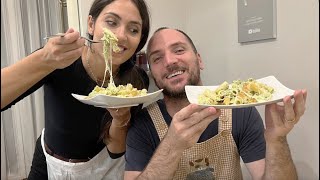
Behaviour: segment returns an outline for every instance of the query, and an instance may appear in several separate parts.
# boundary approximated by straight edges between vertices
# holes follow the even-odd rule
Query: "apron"
[[[197,143],[190,148],[184,151],[177,170],[173,179],[178,180],[185,180],[185,179],[198,174],[199,177],[194,179],[212,179],[212,170],[214,179],[219,180],[242,180],[242,175],[240,163],[240,158],[237,147],[234,141],[232,134],[232,109],[224,109],[226,110],[221,110],[221,114],[218,121],[219,126],[217,135],[201,143]],[[157,103],[153,103],[147,107],[149,113],[151,117],[161,141],[164,137],[168,131],[168,127],[163,117],[159,107]],[[207,176],[209,172],[209,178],[200,178],[200,176]]]
[[[124,167],[125,161],[124,156],[116,159],[111,159],[108,153],[107,148],[102,149],[99,153],[87,162],[74,163],[68,162],[63,161],[52,156],[47,153],[44,147],[44,128],[41,137],[41,145],[46,158],[48,175],[48,180],[109,180],[123,180],[124,174]]]

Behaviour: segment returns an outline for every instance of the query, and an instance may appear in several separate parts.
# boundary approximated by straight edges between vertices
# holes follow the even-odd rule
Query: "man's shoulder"
[[[154,108],[156,104],[157,105],[158,105],[161,110],[162,108],[162,103],[163,103],[161,99],[159,100],[158,100],[150,104],[149,104],[140,110],[137,114],[133,119],[134,120],[133,123],[137,123],[141,121],[144,121],[144,123],[147,121],[151,121],[151,119],[150,115],[148,111],[148,109]]]
[[[254,107],[247,107],[243,108],[238,108],[232,109],[232,113],[233,117],[240,118],[244,118],[246,119],[253,114],[259,114],[256,108]]]
[[[256,107],[248,107],[244,108],[236,108],[232,110],[232,117],[233,127],[237,127],[238,128],[242,127],[242,128],[250,126],[248,127],[252,128],[256,126],[256,125],[259,126],[262,124],[262,119]]]

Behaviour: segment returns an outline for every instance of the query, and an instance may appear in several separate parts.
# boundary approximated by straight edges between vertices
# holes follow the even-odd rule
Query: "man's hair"
[[[155,34],[161,31],[162,30],[166,29],[170,29],[172,28],[166,27],[161,27],[157,29],[153,34],[148,43],[147,48],[147,57],[149,60],[150,49],[150,45],[152,44]],[[197,55],[197,50],[193,42],[189,36],[183,31],[179,29],[172,29],[174,30],[175,30],[183,34],[186,38],[190,44],[195,54],[196,53]]]

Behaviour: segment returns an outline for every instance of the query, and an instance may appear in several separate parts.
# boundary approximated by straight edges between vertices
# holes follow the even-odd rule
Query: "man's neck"
[[[170,116],[172,117],[179,111],[183,108],[189,105],[190,103],[187,98],[187,97],[180,98],[176,98],[165,96],[164,95],[164,100],[166,107],[167,110]]]
[[[167,110],[170,116],[172,117],[178,112],[182,109],[190,104],[190,103],[185,95],[185,97],[181,97],[177,98],[165,95],[164,96],[164,100],[166,107]],[[203,85],[201,79],[200,79],[197,85],[197,86],[201,86]]]

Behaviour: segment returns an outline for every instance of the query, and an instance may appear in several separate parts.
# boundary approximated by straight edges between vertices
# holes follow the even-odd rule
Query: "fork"
[[[59,34],[50,35],[43,38],[44,39],[46,40],[51,38],[54,37],[63,37],[66,35],[62,33],[57,33]],[[82,38],[92,43],[100,43],[103,41],[94,41],[86,37],[82,36],[79,37]]]

